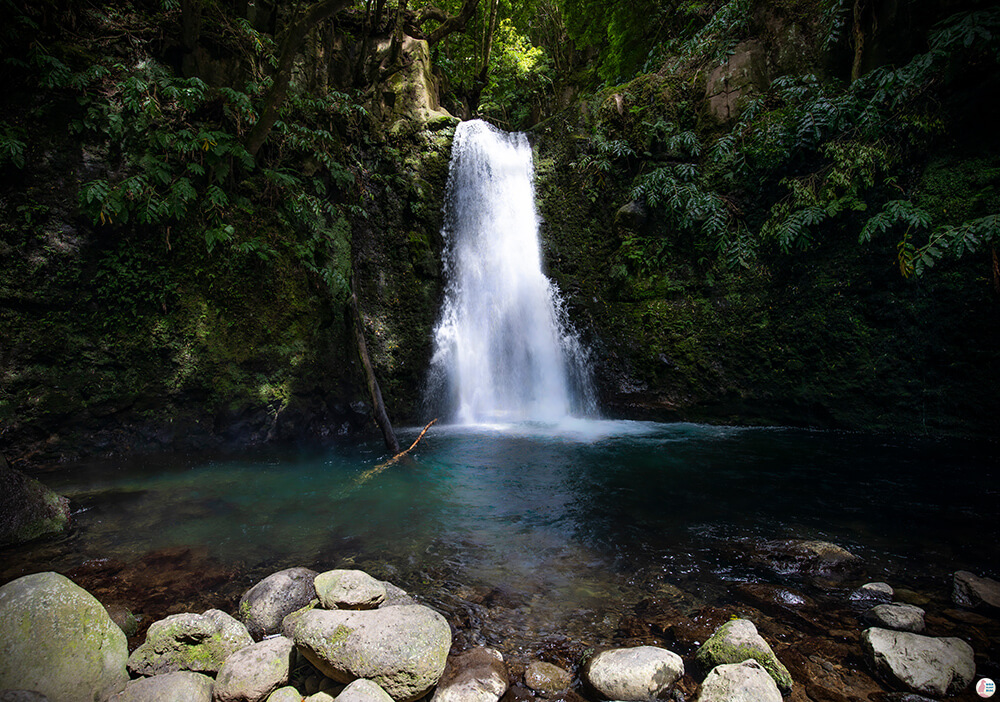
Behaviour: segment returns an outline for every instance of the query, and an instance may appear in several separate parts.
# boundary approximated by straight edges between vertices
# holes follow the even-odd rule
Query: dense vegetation
[[[356,293],[378,376],[395,420],[415,420],[439,295],[440,210],[453,119],[479,115],[507,129],[529,129],[538,137],[540,194],[549,264],[596,349],[605,403],[621,412],[810,422],[864,428],[991,433],[995,413],[1000,153],[992,125],[1000,48],[1000,12],[986,3],[711,0],[691,2],[561,0],[323,1],[151,0],[136,3],[5,0],[0,73],[7,88],[0,122],[1,252],[0,435],[16,452],[48,455],[202,443],[217,437],[244,442],[348,433],[367,423],[365,386],[352,340],[348,302]]]

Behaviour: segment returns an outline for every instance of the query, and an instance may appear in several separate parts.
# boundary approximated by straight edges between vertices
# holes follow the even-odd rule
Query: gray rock
[[[335,697],[326,692],[321,691],[304,698],[303,702],[335,702]]]
[[[49,698],[43,694],[35,691],[21,690],[0,690],[0,702],[49,702]]]
[[[900,693],[889,693],[886,699],[886,702],[938,702],[935,700],[924,696],[911,693]]]
[[[386,599],[386,591],[381,582],[361,570],[331,570],[317,575],[314,584],[321,606],[327,609],[340,609],[363,610],[375,608]]]
[[[989,611],[995,611],[1000,610],[1000,582],[989,578],[981,577],[967,571],[959,571],[954,574],[952,598],[955,603],[964,607]]]
[[[756,660],[750,659],[738,664],[725,664],[713,668],[703,682],[697,702],[782,702],[782,696],[774,680]]]
[[[326,676],[347,684],[358,678],[372,679],[395,700],[402,702],[417,699],[437,683],[444,669],[451,642],[451,628],[440,614],[424,606],[394,606],[364,611],[311,609],[289,615],[284,622],[285,635],[291,637],[302,654]]]
[[[939,697],[957,694],[970,684],[975,674],[974,652],[969,644],[957,638],[934,638],[907,632],[902,632],[872,627],[862,633],[862,645],[869,663],[876,671],[890,682],[900,685],[914,692]]]
[[[560,667],[546,662],[534,661],[527,666],[524,677],[526,686],[537,692],[550,693],[556,693],[569,688],[572,682],[572,677],[569,672]]]
[[[244,626],[231,616],[219,610],[211,609],[202,614],[186,613],[172,615],[151,625],[144,643],[136,649],[128,659],[128,669],[135,674],[149,676],[184,670],[216,674],[226,659],[233,653],[254,643]]]
[[[96,699],[105,699],[125,688],[128,677],[124,664],[128,656],[126,636],[109,616],[103,605],[87,592],[62,575],[46,572],[21,577],[0,587],[0,689],[37,691],[58,702],[91,702]]]
[[[916,633],[921,633],[925,630],[924,610],[913,605],[898,603],[891,604],[880,604],[867,611],[865,615],[865,621],[876,627]]]
[[[386,589],[386,599],[378,606],[383,607],[403,605],[415,605],[420,603],[415,598],[410,595],[404,590],[393,584],[386,581],[381,581],[382,586]]]
[[[683,661],[677,654],[662,648],[651,646],[614,649],[601,652],[594,656],[585,667],[584,676],[588,684],[604,699],[626,702],[650,702],[663,698],[665,694],[684,673]]]
[[[753,555],[756,560],[779,573],[796,573],[813,577],[840,579],[859,575],[862,569],[862,560],[842,547],[829,542],[814,540],[789,539],[766,542],[754,547]]]
[[[648,211],[645,205],[638,201],[632,201],[618,209],[615,215],[614,222],[615,230],[620,231],[626,230],[633,231],[637,231],[644,226],[648,218]]]
[[[286,686],[275,691],[268,697],[266,702],[302,702],[303,697],[296,688],[290,686]]]
[[[478,647],[449,658],[431,701],[433,702],[497,702],[507,690],[509,682],[502,654],[494,649]]]
[[[748,659],[755,659],[771,675],[780,690],[786,695],[791,691],[792,679],[787,669],[778,659],[769,645],[758,633],[754,624],[748,620],[738,619],[722,624],[705,643],[696,651],[695,658],[702,670],[709,671],[719,665],[741,663]]]
[[[378,685],[370,680],[362,679],[358,679],[350,684],[335,698],[337,702],[392,702],[392,698]]]
[[[4,456],[0,455],[0,546],[24,543],[42,537],[61,533],[68,528],[70,521],[69,500],[57,494],[38,481],[10,467]]]
[[[318,573],[310,569],[297,567],[277,572],[263,579],[247,591],[241,598],[238,610],[238,618],[246,627],[253,638],[258,639],[280,632],[282,619],[289,614],[309,604],[317,596],[313,583]]]
[[[124,691],[113,697],[109,702],[212,702],[213,679],[203,674],[186,671],[178,671],[147,678],[143,678],[129,682]]]
[[[225,661],[219,671],[213,693],[213,697],[216,702],[259,702],[266,699],[272,692],[288,683],[294,652],[293,642],[288,638],[280,636],[262,641],[232,653]]]
[[[121,604],[109,604],[105,606],[111,618],[122,630],[126,637],[131,637],[136,635],[138,631],[138,621],[132,612],[125,606]]]
[[[893,600],[894,592],[892,587],[886,583],[878,582],[864,584],[850,594],[850,601],[857,607],[871,607],[880,604],[890,604]]]

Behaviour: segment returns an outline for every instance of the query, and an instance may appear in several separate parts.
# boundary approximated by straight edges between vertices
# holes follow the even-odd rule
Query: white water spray
[[[517,421],[558,422],[573,414],[593,414],[595,405],[586,354],[568,323],[556,288],[543,273],[534,200],[532,150],[524,134],[506,134],[479,120],[460,123],[454,138],[444,211],[445,273],[447,284],[441,317],[436,327],[428,397],[437,411],[462,424]]]

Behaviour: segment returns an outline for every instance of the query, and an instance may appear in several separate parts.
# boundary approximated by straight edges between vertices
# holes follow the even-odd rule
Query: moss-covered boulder
[[[750,659],[756,660],[767,671],[784,694],[788,694],[792,687],[792,679],[786,667],[780,662],[768,643],[760,636],[754,624],[748,620],[736,619],[723,624],[713,634],[696,652],[695,659],[703,671],[710,671],[717,666],[728,664],[738,664]]]
[[[409,606],[392,606],[363,611],[313,609],[289,615],[283,625],[285,634],[293,639],[299,651],[325,675],[339,682],[348,683],[360,678],[374,681],[397,702],[418,699],[435,685],[443,673],[451,643],[451,630],[445,619],[432,609],[419,605]]]
[[[219,610],[211,609],[202,614],[186,613],[172,615],[151,625],[148,631],[146,641],[128,657],[128,670],[135,674],[149,676],[184,670],[214,674],[218,672],[229,655],[254,643],[245,626],[229,615]]]
[[[0,546],[23,543],[40,537],[62,533],[70,523],[69,501],[46,487],[40,482],[12,468],[4,457],[0,454]]]
[[[59,702],[92,702],[106,699],[124,688],[128,679],[125,666],[128,655],[126,636],[112,620],[104,607],[94,597],[65,577],[52,571],[22,577],[0,587],[0,689],[36,690]]]

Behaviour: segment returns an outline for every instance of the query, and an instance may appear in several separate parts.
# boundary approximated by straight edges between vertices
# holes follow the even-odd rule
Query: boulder
[[[337,702],[392,702],[392,698],[378,685],[370,680],[362,679],[358,679],[351,683],[335,698]]]
[[[960,606],[972,609],[978,609],[995,612],[1000,611],[1000,582],[989,578],[981,577],[967,571],[959,571],[954,574],[952,598],[954,602]]]
[[[291,640],[282,636],[262,641],[232,653],[225,661],[219,671],[213,693],[213,697],[216,702],[259,702],[266,699],[272,692],[288,683],[294,656],[294,646]]]
[[[880,604],[868,610],[864,617],[865,621],[875,627],[917,633],[921,633],[925,629],[924,610],[913,605],[898,603],[891,604]]]
[[[387,593],[381,582],[361,570],[330,570],[317,576],[314,584],[321,606],[327,609],[340,609],[363,610],[376,608],[385,600]]]
[[[420,605],[386,607],[367,611],[309,609],[287,616],[283,625],[285,635],[291,637],[302,654],[325,675],[339,682],[348,683],[359,678],[372,679],[397,702],[417,699],[437,683],[443,672],[451,644],[451,630],[445,619],[435,611]]]
[[[277,572],[263,579],[247,591],[241,598],[238,609],[238,618],[246,627],[252,637],[259,640],[265,636],[280,633],[281,623],[285,616],[309,604],[317,596],[313,583],[318,573],[306,568],[296,567]]]
[[[212,702],[213,679],[203,674],[186,671],[178,671],[147,678],[142,678],[129,682],[124,691],[111,698],[110,702]]]
[[[21,690],[0,690],[0,702],[49,702],[49,698],[43,694],[35,691]]]
[[[275,691],[267,698],[266,702],[302,702],[303,697],[296,688],[290,686],[286,686]]]
[[[787,694],[791,691],[792,679],[787,669],[777,658],[770,646],[758,633],[754,624],[748,620],[738,619],[722,624],[698,650],[695,655],[695,659],[703,671],[709,671],[719,665],[740,663],[749,659],[755,659],[770,674],[783,694]]]
[[[626,702],[650,702],[663,698],[665,694],[684,673],[683,661],[677,654],[662,648],[651,646],[641,646],[629,648],[612,649],[596,654],[584,668],[584,677],[587,683],[604,699]]]
[[[4,456],[0,455],[0,546],[19,544],[41,537],[59,534],[68,528],[70,521],[69,500],[57,494],[38,481],[10,467]]]
[[[782,696],[774,680],[756,660],[750,659],[741,663],[720,665],[713,668],[703,682],[697,702],[782,702]]]
[[[326,692],[321,691],[304,698],[301,702],[335,702],[336,698],[332,695]]]
[[[65,577],[53,572],[45,572],[21,577],[0,587],[0,689],[37,691],[58,702],[89,702],[106,699],[124,688],[128,679],[125,665],[128,655],[126,636],[94,597]]]
[[[616,231],[638,231],[644,226],[648,218],[648,211],[644,203],[637,201],[632,201],[618,209],[615,215],[614,224]]]
[[[125,633],[126,637],[130,637],[135,636],[138,632],[139,624],[134,614],[125,606],[121,604],[106,604],[105,607],[112,620]]]
[[[862,645],[869,664],[888,681],[902,686],[916,693],[939,697],[957,694],[970,684],[975,674],[974,652],[969,644],[957,638],[934,638],[912,633],[870,627],[862,633]]]
[[[780,574],[797,574],[815,578],[842,579],[859,576],[862,571],[862,560],[842,547],[829,542],[814,540],[789,539],[772,541],[751,545],[750,552],[752,560]]]
[[[476,647],[456,656],[449,657],[443,673],[432,698],[432,702],[497,702],[506,692],[509,684],[507,672],[501,653],[493,649],[482,647]]]
[[[878,582],[874,582],[864,584],[850,594],[850,601],[857,609],[871,607],[881,604],[888,604],[893,601],[894,591],[892,587],[886,583]]]
[[[379,606],[384,607],[402,605],[414,605],[419,604],[418,601],[404,590],[393,584],[386,581],[381,581],[381,585],[386,589],[386,597]]]
[[[555,665],[539,661],[534,661],[527,666],[524,677],[526,686],[537,692],[553,694],[569,688],[572,682],[572,677],[569,672]]]
[[[136,649],[128,659],[128,669],[135,674],[149,676],[184,670],[216,674],[230,654],[253,644],[252,639],[244,626],[231,616],[219,610],[211,609],[202,614],[186,613],[172,615],[151,625],[144,643]]]

